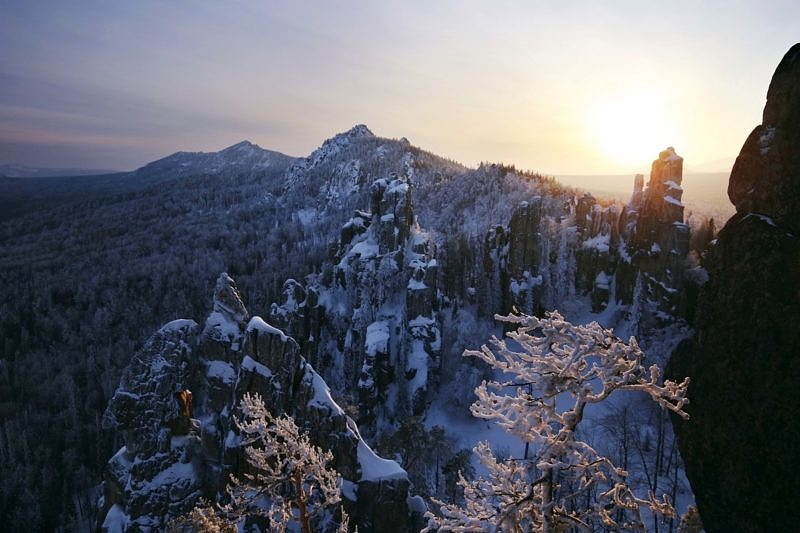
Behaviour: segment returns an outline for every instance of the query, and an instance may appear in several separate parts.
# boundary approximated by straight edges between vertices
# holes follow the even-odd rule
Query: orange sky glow
[[[20,0],[0,3],[0,161],[41,166],[74,166],[131,169],[177,150],[217,150],[244,139],[294,156],[306,155],[326,138],[364,122],[379,136],[408,138],[414,144],[472,166],[484,161],[511,163],[525,169],[551,174],[624,174],[647,171],[658,151],[671,144],[685,157],[687,169],[726,170],[760,115],[770,75],[785,51],[797,38],[798,2],[676,2],[666,6],[639,2],[297,2],[231,1],[103,3],[75,2],[24,2]]]

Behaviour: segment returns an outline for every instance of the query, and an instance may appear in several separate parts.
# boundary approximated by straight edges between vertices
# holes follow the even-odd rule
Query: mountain
[[[30,167],[12,164],[2,164],[0,167],[0,176],[15,178],[27,178],[66,177],[97,175],[118,173],[119,171],[99,169],[67,168],[52,168]]]
[[[208,297],[222,271],[234,278],[242,301],[267,322],[295,340],[298,355],[330,385],[332,399],[358,423],[360,436],[380,453],[400,461],[415,495],[457,497],[447,488],[480,434],[468,414],[471,391],[486,371],[463,359],[460,354],[499,333],[492,315],[518,309],[532,314],[558,308],[574,321],[599,320],[622,336],[635,333],[656,361],[669,352],[684,332],[682,318],[692,315],[697,287],[703,280],[703,268],[685,259],[693,245],[701,253],[706,241],[692,238],[683,216],[682,160],[671,148],[660,153],[646,187],[642,177],[632,181],[632,200],[625,204],[600,201],[546,177],[491,163],[472,169],[412,146],[406,139],[382,139],[360,124],[327,140],[306,158],[293,159],[244,142],[216,153],[178,153],[128,174],[109,177],[103,187],[89,181],[72,198],[30,208],[0,223],[0,280],[3,296],[0,312],[0,409],[4,431],[0,440],[0,512],[11,530],[102,523],[111,507],[115,516],[166,518],[159,509],[131,509],[128,495],[97,510],[93,503],[97,484],[106,468],[123,475],[116,452],[132,438],[127,427],[116,433],[103,429],[103,414],[121,386],[123,391],[159,343],[178,342],[154,332],[179,316],[201,322],[209,316]],[[186,339],[195,357],[186,363],[200,372],[220,358]],[[251,353],[239,345],[225,359],[238,377]],[[149,453],[137,458],[152,466],[151,474],[172,469]],[[200,410],[199,439],[203,438],[204,417],[221,417],[219,408]],[[192,382],[202,406],[211,382]],[[172,412],[171,397],[148,410]],[[449,463],[449,482],[440,468]],[[414,450],[415,443],[439,443]],[[676,495],[689,490],[675,484]],[[186,511],[181,503],[169,512]]]
[[[281,173],[296,159],[281,153],[262,149],[246,140],[217,152],[178,152],[133,171],[99,175],[83,176],[59,175],[33,180],[16,177],[0,177],[0,221],[33,212],[65,205],[76,205],[91,200],[141,191],[156,184],[186,176],[209,175],[227,177],[245,175],[255,179]]]
[[[264,149],[248,141],[243,141],[217,152],[178,152],[137,169],[134,173],[135,178],[139,180],[154,176],[169,176],[175,178],[191,175],[202,174],[218,175],[225,174],[229,175],[242,173],[249,174],[255,174],[263,172],[272,167],[285,167],[294,162],[294,158],[281,153]]]
[[[737,212],[722,228],[706,259],[709,280],[699,292],[695,335],[675,352],[667,371],[673,376],[690,376],[690,421],[675,420],[687,475],[696,493],[699,511],[708,530],[733,531],[788,530],[797,528],[794,510],[800,488],[798,477],[786,466],[795,460],[800,425],[795,408],[800,400],[800,360],[798,356],[800,307],[800,122],[800,43],[794,45],[779,63],[769,86],[762,122],[748,135],[731,173],[728,192]]]

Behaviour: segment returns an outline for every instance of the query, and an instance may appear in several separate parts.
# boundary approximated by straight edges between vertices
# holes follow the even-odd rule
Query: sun
[[[677,129],[667,110],[666,99],[657,89],[638,88],[627,91],[601,96],[592,102],[587,115],[587,133],[592,147],[607,159],[618,165],[626,167],[638,167],[651,161],[658,152],[677,142]]]

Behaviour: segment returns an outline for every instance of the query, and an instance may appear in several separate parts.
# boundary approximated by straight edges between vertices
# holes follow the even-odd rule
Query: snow
[[[307,226],[311,225],[317,215],[317,210],[314,208],[307,208],[296,211],[298,219],[303,226]]]
[[[198,325],[194,320],[188,319],[178,319],[167,323],[160,328],[158,332],[163,333],[176,332],[184,329],[188,330],[197,327]]]
[[[361,467],[361,481],[376,481],[407,478],[407,473],[400,466],[397,462],[379,457],[374,452],[362,439],[359,439],[357,451],[358,461]]]
[[[130,454],[126,446],[122,446],[115,454],[110,460],[109,463],[116,463],[124,466],[129,468],[133,463],[127,458]],[[138,398],[138,394],[136,397]]]
[[[678,191],[682,191],[684,189],[673,180],[668,180],[663,183],[668,186],[669,189],[673,189]]]
[[[255,315],[249,322],[246,329],[247,332],[256,331],[263,333],[279,335],[282,341],[286,342],[288,338],[286,334],[279,329],[266,323],[263,319]]]
[[[365,240],[360,242],[359,242],[353,246],[347,256],[358,255],[363,259],[374,257],[378,255],[379,249],[377,242],[373,240]],[[344,265],[344,258],[343,261],[340,265]]]
[[[246,355],[242,362],[241,368],[244,370],[257,373],[267,378],[272,378],[273,375],[270,369],[264,365],[256,361],[249,356]]]
[[[371,355],[375,355],[377,353],[386,353],[388,350],[388,344],[390,336],[389,325],[387,321],[376,321],[368,326],[365,341],[366,352]]]
[[[357,500],[357,485],[351,481],[342,478],[341,493],[345,499],[353,502]]]
[[[532,276],[531,272],[527,270],[523,272],[521,279],[512,279],[510,283],[510,290],[516,295],[526,292],[529,288],[541,286],[544,284],[544,279],[542,275]]]
[[[773,219],[769,216],[757,213],[751,212],[741,219],[744,220],[752,216],[753,217],[757,218],[773,227],[777,227],[777,226]]]
[[[122,533],[127,530],[130,523],[130,517],[124,512],[124,508],[118,504],[114,504],[109,510],[102,525],[102,529],[108,533]]]
[[[388,187],[384,195],[399,193],[406,193],[408,189],[408,184],[404,181],[397,179],[390,182],[391,187]]]
[[[604,289],[608,289],[610,283],[609,279],[607,275],[604,271],[600,271],[597,275],[594,283],[596,287]]]
[[[226,436],[225,441],[225,447],[228,449],[238,448],[241,444],[241,436],[237,434],[231,430],[229,430]]]
[[[582,245],[585,249],[593,248],[597,249],[601,253],[608,253],[610,248],[610,235],[600,234],[596,236],[591,238],[584,241]]]
[[[311,375],[314,396],[308,403],[309,406],[328,407],[335,413],[341,415],[345,414],[343,410],[331,397],[329,388],[320,375],[309,366],[307,368]]]
[[[418,327],[423,326],[421,327],[429,326],[435,324],[435,322],[432,318],[423,316],[419,315],[407,323],[411,327]]]
[[[769,152],[771,143],[775,135],[776,130],[775,127],[767,127],[765,132],[761,135],[759,139],[760,151],[761,155],[765,155]]]
[[[672,162],[681,161],[683,158],[677,155],[673,148],[672,147],[668,147],[665,151],[667,154],[665,160]]]
[[[206,329],[209,330],[213,329],[219,331],[222,335],[223,338],[234,339],[240,335],[239,324],[230,319],[219,311],[212,311],[206,321]]]
[[[411,242],[412,246],[424,245],[429,241],[429,237],[426,232],[422,231],[418,228],[413,228],[412,231]]]
[[[419,280],[417,280],[412,277],[409,280],[407,287],[410,290],[422,290],[427,288],[427,286],[423,281]]]
[[[157,473],[147,484],[151,487],[150,492],[154,487],[163,486],[169,486],[184,481],[188,481],[192,482],[196,480],[196,477],[192,463],[184,463],[178,462]]]
[[[665,201],[671,204],[683,207],[683,205],[680,201],[669,195],[665,195],[664,198]]]
[[[428,360],[429,356],[424,347],[424,341],[415,338],[411,343],[409,352],[407,355],[408,359],[406,369],[407,371],[416,370],[409,384],[412,394],[418,390],[427,386],[428,369]]]
[[[417,495],[407,497],[407,503],[409,507],[410,512],[417,513],[421,515],[428,511],[428,509],[423,498]]]
[[[214,360],[207,363],[207,372],[206,374],[208,378],[216,378],[227,384],[233,384],[236,380],[236,374],[231,364],[224,361]]]

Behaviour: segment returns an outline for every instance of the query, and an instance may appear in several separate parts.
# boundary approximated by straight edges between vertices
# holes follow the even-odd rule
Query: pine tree
[[[311,533],[313,519],[326,510],[340,503],[341,475],[327,465],[334,459],[331,453],[312,445],[307,434],[301,433],[291,416],[272,417],[258,394],[245,394],[240,403],[243,419],[235,422],[239,429],[251,473],[245,474],[243,480],[233,478],[228,490],[229,502],[222,505],[202,505],[193,510],[190,516],[177,520],[172,529],[176,531],[237,531],[237,525],[249,514],[267,515],[271,531],[284,531],[292,524],[299,524],[302,533]],[[339,531],[347,531],[348,521],[343,509]]]

